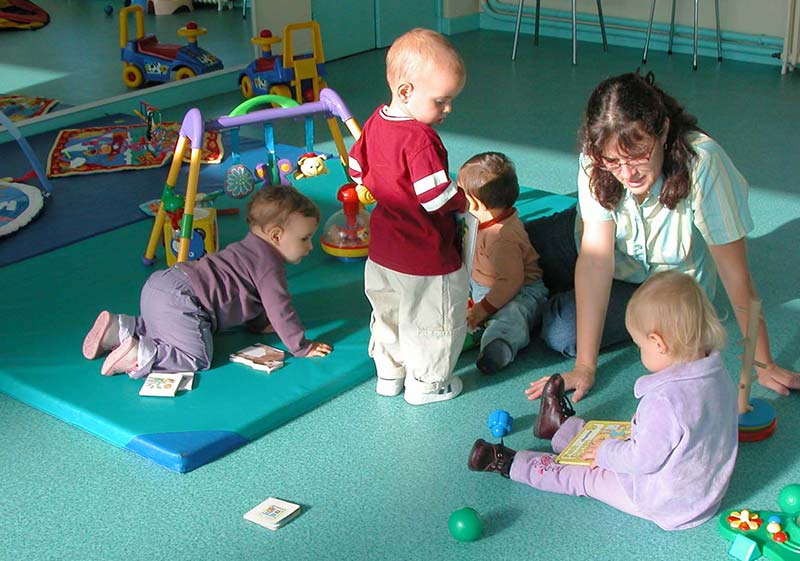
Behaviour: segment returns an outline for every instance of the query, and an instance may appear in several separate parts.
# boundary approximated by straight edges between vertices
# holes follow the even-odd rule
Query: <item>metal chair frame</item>
[[[577,65],[577,15],[576,4],[577,0],[571,0],[572,22],[572,64]],[[524,0],[519,0],[512,53],[512,61],[516,59],[517,48],[520,30]],[[608,49],[605,27],[602,10],[601,0],[596,0],[603,44],[603,49],[606,53]],[[535,17],[534,44],[538,46],[539,36],[540,4],[541,0],[536,0]]]
[[[697,71],[698,65],[698,30],[699,0],[694,0],[694,20],[693,43],[693,69]],[[652,0],[648,27],[645,45],[643,54],[642,63],[646,65],[647,56],[652,30],[656,0]],[[717,61],[722,60],[719,8],[719,0],[715,0],[716,29],[717,45]],[[667,55],[672,55],[672,49],[675,24],[675,12],[676,0],[672,0],[671,18],[668,47]]]

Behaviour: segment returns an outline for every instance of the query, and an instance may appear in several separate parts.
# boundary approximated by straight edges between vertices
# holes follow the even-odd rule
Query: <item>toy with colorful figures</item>
[[[325,162],[327,155],[323,153],[318,153],[310,152],[302,155],[297,162],[297,169],[293,177],[296,180],[327,174],[328,172]]]
[[[120,45],[123,68],[122,78],[125,85],[130,88],[137,88],[148,82],[158,83],[189,78],[201,74],[223,69],[223,64],[221,60],[198,46],[197,37],[207,33],[206,29],[198,26],[195,22],[191,22],[177,31],[178,35],[187,39],[187,45],[181,45],[160,43],[154,34],[145,36],[143,11],[140,5],[131,5],[120,9]],[[129,37],[128,22],[131,12],[135,18],[136,33],[133,38]]]
[[[290,98],[286,107],[271,107],[267,109],[249,108],[205,122],[198,108],[189,109],[182,121],[171,164],[142,261],[147,265],[154,264],[156,251],[163,233],[167,249],[172,248],[169,233],[175,233],[178,247],[175,257],[177,263],[189,259],[198,197],[197,191],[204,134],[205,129],[238,131],[239,127],[260,123],[264,125],[269,157],[274,155],[274,143],[272,123],[280,120],[303,118],[312,119],[313,115],[322,114],[328,122],[340,120],[356,141],[361,135],[361,128],[339,95],[334,91],[327,88],[320,92],[320,100],[299,105]],[[177,195],[175,191],[185,153],[191,147],[185,196]],[[336,143],[340,160],[346,175],[347,165],[347,151],[341,136]],[[205,243],[216,242],[216,232],[215,213],[211,212],[211,226],[206,228],[211,235],[204,238]],[[286,160],[277,160],[272,168],[261,166],[262,177],[272,176],[272,171],[289,162]],[[239,178],[231,179],[231,183],[249,188],[249,178]],[[166,224],[171,212],[176,215],[177,228],[168,228]],[[307,151],[313,151],[313,135],[307,135]],[[354,185],[350,185],[352,192],[356,205],[360,204]],[[206,246],[206,252],[216,251],[216,246]],[[182,204],[183,210],[179,217],[176,213]],[[285,171],[288,175],[291,166],[287,165]],[[271,99],[270,104],[281,100]],[[369,222],[362,218],[364,226]]]
[[[333,214],[325,223],[320,239],[320,245],[325,252],[344,262],[358,261],[365,259],[368,253],[370,236],[369,231],[369,217],[368,213],[358,197],[355,184],[348,183],[341,186],[337,193],[337,198],[342,204],[342,209]]]
[[[326,74],[325,61],[319,25],[314,20],[286,25],[283,32],[283,55],[277,55],[272,52],[273,45],[281,42],[281,38],[273,35],[269,29],[262,30],[258,37],[252,37],[251,42],[261,48],[261,56],[250,63],[239,76],[239,84],[243,96],[248,99],[258,95],[271,94],[293,98],[299,103],[319,100],[319,93],[326,85],[322,77]],[[294,52],[294,34],[306,30],[311,34],[312,52],[298,54]]]
[[[718,527],[721,535],[731,542],[728,552],[729,556],[738,561],[754,561],[762,557],[772,561],[800,561],[800,484],[792,484],[783,488],[779,494],[777,502],[780,512],[751,510],[747,508],[723,513],[719,516]]]

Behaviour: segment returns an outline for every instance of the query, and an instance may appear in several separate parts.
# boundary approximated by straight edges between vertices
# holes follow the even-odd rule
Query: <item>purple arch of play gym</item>
[[[271,108],[252,112],[248,114],[233,117],[223,116],[209,123],[209,128],[220,129],[238,127],[244,125],[275,121],[282,119],[301,117],[318,113],[326,113],[336,116],[343,122],[352,119],[352,115],[342,99],[333,89],[323,88],[320,92],[320,100],[315,102],[308,102],[297,106],[282,108]]]
[[[186,137],[190,139],[192,149],[202,149],[204,134],[204,122],[200,110],[196,108],[192,108],[185,114],[179,133],[181,137]]]

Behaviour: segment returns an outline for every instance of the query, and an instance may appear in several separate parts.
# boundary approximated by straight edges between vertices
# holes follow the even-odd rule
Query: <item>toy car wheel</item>
[[[187,67],[182,67],[177,69],[175,73],[175,80],[182,80],[196,76],[196,73],[191,69]]]
[[[276,95],[292,99],[292,93],[290,88],[286,85],[281,84],[279,85],[274,85],[270,87],[269,92],[270,95]],[[280,106],[276,104],[272,104],[274,108]]]
[[[244,76],[241,80],[240,85],[241,93],[245,99],[251,99],[254,94],[253,85],[251,80],[249,76]]]
[[[125,85],[130,88],[139,88],[144,82],[144,76],[142,71],[139,67],[129,64],[125,64],[123,68],[122,79]]]

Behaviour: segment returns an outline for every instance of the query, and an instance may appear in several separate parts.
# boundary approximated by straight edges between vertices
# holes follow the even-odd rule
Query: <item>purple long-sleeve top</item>
[[[738,413],[736,388],[718,353],[714,352],[707,357],[693,362],[672,366],[656,373],[638,378],[634,390],[640,401],[633,420],[630,440],[606,440],[599,447],[596,460],[597,466],[616,471],[629,497],[645,515],[666,530],[684,529],[699,525],[714,516],[728,487],[735,463],[738,447]]]
[[[205,308],[214,315],[214,331],[245,324],[259,332],[270,324],[289,351],[296,356],[305,356],[313,343],[305,338],[305,330],[292,304],[287,284],[285,262],[279,252],[270,243],[249,232],[244,239],[229,245],[219,252],[206,255],[201,260],[177,263],[178,267],[188,276],[195,294]]]

